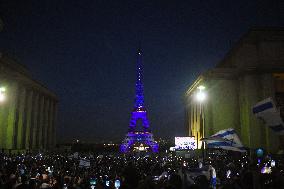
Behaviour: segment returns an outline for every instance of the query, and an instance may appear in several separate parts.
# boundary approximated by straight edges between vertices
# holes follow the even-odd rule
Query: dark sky
[[[0,15],[5,25],[4,30],[0,34],[0,45],[1,51],[8,52],[31,70],[32,76],[57,94],[59,99],[58,126],[58,141],[64,141],[78,138],[86,141],[121,140],[126,132],[129,124],[130,114],[134,104],[136,51],[140,44],[144,53],[144,78],[145,100],[152,130],[156,137],[166,137],[170,138],[176,135],[184,135],[184,116],[183,95],[186,89],[201,72],[216,65],[232,45],[250,28],[254,26],[284,26],[284,3],[279,0],[262,1],[256,0],[237,0],[233,1],[223,0],[195,0],[177,1],[153,0],[149,1],[133,0],[128,1],[112,0],[103,0],[99,1],[91,0],[40,0],[26,1],[0,0]]]

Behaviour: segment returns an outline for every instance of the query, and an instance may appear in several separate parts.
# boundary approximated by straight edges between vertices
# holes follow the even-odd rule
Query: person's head
[[[173,187],[177,189],[181,188],[182,184],[182,181],[180,176],[176,174],[172,174],[170,177],[169,181],[169,185],[171,186],[175,186]]]
[[[200,187],[196,184],[192,184],[191,186],[190,184],[190,189],[200,189]]]
[[[13,183],[17,181],[17,178],[15,174],[11,174],[9,178],[9,181]]]
[[[42,181],[46,183],[49,181],[49,178],[47,174],[42,174]]]
[[[32,178],[34,179],[30,179],[29,182],[29,188],[33,189],[37,187],[36,180],[37,179]]]
[[[29,180],[28,179],[26,175],[22,175],[21,178],[21,183],[25,183]]]
[[[71,180],[71,177],[67,176],[65,176],[64,179],[64,184],[68,184],[66,185],[70,184]]]

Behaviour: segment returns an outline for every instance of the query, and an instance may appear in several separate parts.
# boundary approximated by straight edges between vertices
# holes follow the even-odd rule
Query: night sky
[[[58,123],[58,141],[69,141],[77,139],[90,142],[108,140],[118,141],[122,140],[127,131],[131,112],[134,107],[136,52],[140,45],[143,50],[145,102],[150,122],[150,126],[155,136],[171,139],[176,135],[185,136],[183,95],[187,88],[201,72],[216,65],[239,38],[253,26],[284,26],[284,1],[278,0],[263,1],[255,0],[232,1],[224,0],[167,1],[163,0],[143,1],[137,0],[123,1],[115,0],[111,1],[107,0],[96,1],[92,0],[40,0],[26,1],[0,0],[0,16],[5,24],[4,29],[0,34],[0,50],[9,54],[29,69],[33,78],[41,82],[56,94],[59,99]]]

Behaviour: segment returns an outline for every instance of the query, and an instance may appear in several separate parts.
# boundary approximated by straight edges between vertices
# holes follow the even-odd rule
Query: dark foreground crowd
[[[60,155],[56,154],[40,154],[34,155],[28,154],[12,155],[0,154],[0,188],[7,189],[39,189],[43,188],[58,189],[185,189],[190,188],[194,189],[221,188],[243,189],[268,188],[284,188],[284,169],[280,158],[275,161],[270,157],[252,160],[246,156],[208,156],[204,162],[197,158],[183,158],[172,155],[156,156],[124,156],[120,155],[114,156],[97,155],[89,154]]]

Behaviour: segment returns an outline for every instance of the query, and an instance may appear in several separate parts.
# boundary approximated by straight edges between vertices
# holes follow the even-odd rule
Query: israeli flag
[[[79,157],[79,156],[78,152],[75,152],[75,153],[68,156],[68,159],[72,160],[73,159],[78,159]]]
[[[90,167],[90,160],[86,159],[80,159],[79,163],[79,167],[91,168]]]
[[[241,152],[246,152],[246,150],[240,140],[237,134],[233,128],[229,128],[229,129],[222,130],[211,136],[210,137],[201,139],[201,140],[206,142],[208,148],[220,148],[226,150],[236,151]]]
[[[267,98],[259,102],[255,105],[254,105],[252,110],[254,115],[258,117],[260,117],[265,114],[277,112],[277,109],[275,104],[272,98],[270,97],[268,98]]]
[[[284,124],[280,114],[280,111],[276,106],[272,98],[268,98],[258,102],[254,107],[253,105],[252,111],[255,116],[263,121],[267,127],[268,126],[271,129],[277,134],[282,135],[284,135]]]

